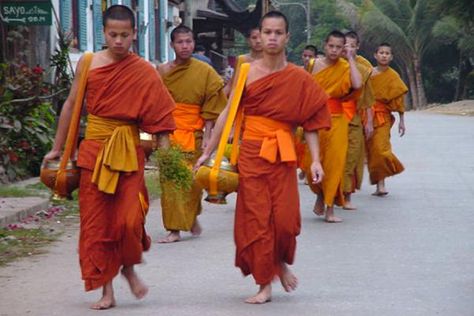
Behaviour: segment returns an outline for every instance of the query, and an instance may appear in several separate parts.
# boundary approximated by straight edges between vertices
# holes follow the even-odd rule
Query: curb
[[[27,217],[33,215],[37,212],[48,208],[50,203],[48,199],[37,197],[23,197],[21,198],[0,198],[0,227],[4,227],[9,224],[18,222]],[[19,208],[11,205],[17,205],[22,203],[25,207]]]

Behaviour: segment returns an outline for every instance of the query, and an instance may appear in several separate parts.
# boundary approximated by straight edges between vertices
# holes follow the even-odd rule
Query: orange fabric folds
[[[278,154],[279,154],[282,162],[296,162],[296,152],[290,125],[260,116],[247,116],[245,122],[245,130],[243,135],[243,139],[256,140],[262,140],[262,143],[259,155],[260,157],[265,159],[271,163],[276,163]]]
[[[386,121],[386,117],[391,115],[389,110],[384,103],[380,102],[381,101],[376,101],[372,108],[374,113],[374,115],[378,125],[381,125],[385,123]]]
[[[172,113],[174,106],[173,100],[161,81],[156,69],[140,57],[131,54],[121,61],[90,70],[88,78],[86,100],[87,100],[88,122],[86,137],[81,143],[78,155],[78,165],[81,169],[79,192],[80,222],[79,255],[82,277],[87,291],[102,287],[117,275],[121,267],[141,263],[142,253],[150,247],[150,240],[145,231],[145,217],[148,210],[148,196],[144,178],[144,152],[138,144],[138,128],[148,133],[170,132],[175,129]],[[110,194],[100,190],[98,185],[92,181],[95,172],[97,176],[101,167],[100,173],[112,174],[114,189]],[[98,184],[102,183],[100,174]]]
[[[345,116],[348,120],[348,121],[352,121],[357,111],[357,105],[355,100],[347,100],[349,101],[342,102],[343,114],[344,112]]]
[[[238,158],[239,182],[234,228],[234,235],[236,246],[236,266],[240,268],[244,275],[252,274],[257,284],[268,284],[279,274],[281,261],[291,265],[295,259],[296,237],[300,231],[300,219],[298,189],[296,174],[296,156],[293,144],[292,129],[301,125],[305,131],[314,131],[330,127],[330,116],[326,103],[327,97],[319,85],[315,84],[310,75],[302,68],[289,64],[286,68],[249,83],[242,97],[241,104],[245,118],[244,129]]]
[[[187,152],[196,150],[196,147],[194,133],[196,131],[202,130],[204,126],[204,121],[200,115],[201,107],[198,105],[187,104],[181,103],[177,103],[173,115],[177,128],[171,136],[170,134],[171,141],[175,144],[181,146],[182,150]]]
[[[327,101],[327,105],[331,114],[341,114],[344,112],[343,105],[340,99],[333,98],[329,98]]]

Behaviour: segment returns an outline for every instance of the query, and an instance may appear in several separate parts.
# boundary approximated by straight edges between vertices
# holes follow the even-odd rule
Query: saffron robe
[[[350,93],[351,89],[351,85],[350,68],[348,62],[341,58],[336,63],[321,70],[313,75],[314,80],[319,84],[330,97],[328,104],[331,114],[331,126],[330,130],[324,130],[319,133],[320,151],[320,157],[325,176],[320,184],[313,184],[309,170],[310,164],[309,160],[305,159],[308,182],[312,191],[317,194],[323,194],[325,205],[331,206],[335,203],[342,206],[344,202],[343,189],[343,178],[348,142],[348,119],[344,117],[342,105],[342,99]]]
[[[391,112],[395,112],[404,113],[405,109],[404,104],[404,97],[408,89],[396,71],[389,67],[386,71],[377,74],[371,77],[371,82],[376,101],[372,108],[374,111],[374,132],[372,138],[367,142],[368,150],[368,167],[371,184],[375,184],[387,177],[400,173],[405,169],[397,157],[393,154],[390,141],[390,130],[395,120]]]
[[[92,177],[98,155],[104,145],[104,141],[94,139],[85,139],[81,143],[78,155],[78,165],[81,169],[81,175],[79,191],[80,223],[79,254],[82,276],[87,291],[102,287],[116,276],[121,266],[129,266],[141,262],[142,252],[150,247],[150,240],[145,231],[144,224],[147,211],[148,197],[144,179],[144,165],[145,161],[143,149],[137,144],[136,149],[138,170],[133,172],[120,173],[115,191],[112,195],[101,191],[92,181]],[[175,104],[155,69],[150,64],[134,54],[130,54],[121,61],[90,70],[86,90],[87,111],[98,119],[118,120],[134,124],[140,129],[151,134],[175,130],[175,124],[171,114]],[[111,158],[119,160],[123,159],[123,155]]]
[[[300,223],[299,200],[296,175],[296,162],[290,163],[281,162],[280,155],[277,155],[276,161],[272,163],[260,157],[262,141],[244,138],[241,143],[238,162],[239,174],[239,182],[235,218],[234,235],[236,246],[236,266],[240,268],[244,275],[252,274],[257,284],[268,284],[279,274],[281,261],[292,265],[295,255],[296,237],[300,232]],[[290,125],[293,129],[301,125],[306,131],[314,131],[330,127],[330,115],[325,104],[327,97],[323,90],[312,80],[311,76],[302,69],[293,64],[289,64],[284,69],[254,81],[247,86],[241,101],[245,116],[258,116]]]
[[[207,64],[198,60],[191,58],[187,63],[177,66],[172,70],[163,76],[163,80],[176,103],[200,107],[199,115],[204,125],[204,120],[215,120],[226,105],[227,99],[222,89],[224,85],[223,81],[213,68]],[[194,182],[189,190],[178,190],[170,183],[165,182],[161,184],[162,189],[161,202],[163,222],[165,229],[170,230],[190,231],[197,217],[201,212],[202,189]],[[203,132],[202,128],[194,130],[194,150],[184,150],[185,160],[191,169],[202,153],[201,149]],[[178,130],[181,122],[177,121]]]
[[[356,56],[356,60],[358,69],[361,74],[363,84],[362,88],[352,95],[350,100],[342,103],[344,108],[348,103],[354,110],[352,118],[349,123],[348,146],[343,182],[343,191],[346,193],[353,193],[356,189],[360,190],[362,184],[365,155],[365,142],[363,126],[363,118],[365,118],[367,109],[370,109],[374,101],[373,93],[370,81],[370,77],[372,70],[371,63],[361,56]]]

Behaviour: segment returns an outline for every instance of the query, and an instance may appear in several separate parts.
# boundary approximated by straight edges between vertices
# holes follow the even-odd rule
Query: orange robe
[[[324,130],[319,133],[321,163],[325,174],[323,181],[319,184],[313,184],[309,170],[310,162],[306,159],[305,163],[307,172],[308,182],[312,191],[317,194],[324,194],[324,204],[332,207],[334,203],[341,206],[344,202],[343,189],[343,178],[348,142],[348,119],[343,115],[342,98],[350,93],[351,87],[350,68],[348,62],[341,58],[335,64],[325,68],[313,75],[314,80],[319,84],[330,97],[327,103],[331,114],[331,130]]]
[[[248,131],[244,129],[238,162],[239,174],[239,184],[236,209],[234,233],[236,248],[236,266],[240,268],[244,275],[252,274],[257,284],[268,284],[279,274],[280,262],[293,263],[295,254],[296,238],[300,231],[300,223],[299,200],[296,175],[296,162],[282,162],[278,152],[274,163],[260,157],[262,142],[245,136]],[[330,127],[330,116],[325,104],[327,97],[320,87],[316,85],[309,74],[295,65],[289,64],[285,69],[262,78],[249,84],[246,88],[241,103],[245,117],[255,116],[289,126],[290,131],[299,125],[309,132]],[[264,126],[251,126],[256,129]]]
[[[81,169],[80,189],[79,193],[80,223],[79,255],[83,281],[87,291],[102,287],[116,276],[121,266],[141,263],[142,252],[150,247],[150,239],[146,234],[144,226],[147,210],[148,196],[144,181],[144,151],[138,144],[136,148],[138,170],[133,172],[120,173],[115,191],[112,195],[98,190],[98,186],[92,182],[92,177],[98,155],[105,141],[86,139],[81,142],[78,157],[78,165]],[[162,82],[157,72],[150,64],[133,53],[121,61],[91,70],[89,74],[86,93],[87,111],[97,119],[117,120],[135,126],[136,134],[138,140],[138,128],[150,134],[175,130],[175,124],[171,114],[174,107],[174,102]],[[118,160],[122,157],[111,157]]]
[[[404,104],[404,97],[408,89],[396,71],[389,67],[387,70],[371,77],[371,82],[376,101],[372,108],[374,112],[374,132],[372,138],[367,142],[368,150],[368,167],[371,184],[376,184],[387,177],[400,173],[404,170],[403,165],[393,153],[390,141],[390,130],[395,120],[391,112],[395,112],[404,113],[405,109]]]
[[[181,147],[185,155],[186,161],[191,168],[202,153],[201,147],[202,143],[204,121],[216,119],[227,103],[227,99],[223,91],[223,81],[213,68],[204,62],[191,58],[187,63],[177,66],[163,77],[163,81],[177,104],[177,107],[173,113],[178,128],[171,137],[172,143]],[[160,184],[162,189],[161,202],[163,222],[165,229],[171,230],[190,231],[197,217],[201,212],[202,189],[194,182],[190,190],[178,190],[171,183],[165,182]]]
[[[349,120],[348,147],[343,182],[343,191],[346,193],[352,193],[361,188],[365,155],[365,143],[362,118],[365,118],[367,109],[371,107],[374,101],[373,93],[370,81],[370,77],[372,70],[371,63],[361,56],[356,56],[357,67],[362,77],[363,87],[355,92],[348,101],[342,103],[346,113],[350,113]]]

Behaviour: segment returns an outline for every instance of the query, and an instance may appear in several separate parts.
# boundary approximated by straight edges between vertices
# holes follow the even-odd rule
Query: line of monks
[[[386,195],[383,179],[403,171],[403,167],[390,149],[390,129],[394,121],[391,111],[400,113],[399,132],[404,134],[403,111],[403,95],[408,91],[397,73],[389,67],[393,52],[388,44],[380,45],[375,54],[378,64],[374,69],[361,57],[356,55],[359,41],[355,33],[343,34],[337,31],[331,32],[325,42],[325,57],[310,58],[304,69],[287,62],[285,52],[289,37],[289,23],[281,12],[271,11],[263,17],[259,27],[251,31],[248,38],[250,53],[238,58],[237,75],[242,64],[251,63],[240,105],[244,118],[238,161],[239,179],[234,232],[236,247],[235,263],[245,275],[252,274],[259,288],[256,294],[247,299],[246,303],[259,304],[271,301],[272,281],[277,277],[286,291],[296,290],[298,280],[288,267],[293,263],[301,222],[296,171],[298,166],[304,171],[311,189],[317,196],[315,211],[329,222],[340,222],[334,215],[334,204],[351,209],[350,196],[361,184],[364,147],[366,142],[371,183],[377,185],[376,195]],[[217,145],[229,112],[228,95],[232,97],[237,74],[226,86],[216,72],[207,64],[192,58],[194,43],[192,30],[184,25],[176,27],[171,34],[171,45],[176,54],[176,59],[157,67],[158,71],[148,63],[129,51],[136,33],[133,13],[127,6],[113,5],[104,12],[104,33],[107,49],[94,53],[86,85],[87,128],[85,139],[80,145],[77,164],[81,169],[79,200],[81,222],[79,244],[79,259],[86,291],[102,288],[102,297],[92,305],[91,309],[108,309],[116,305],[112,282],[119,272],[126,278],[133,294],[140,300],[149,290],[134,270],[134,265],[142,262],[142,252],[150,248],[151,242],[144,227],[148,206],[148,197],[144,181],[144,151],[139,145],[139,130],[156,135],[161,148],[179,144],[189,165],[197,168],[210,158]],[[178,190],[169,183],[162,183],[161,203],[164,227],[171,233],[158,242],[168,243],[180,240],[180,231],[189,231],[195,236],[202,232],[197,217],[201,211],[202,190],[194,184],[189,191]],[[81,58],[71,90],[60,117],[54,145],[44,160],[57,159],[65,142],[82,70]],[[301,129],[299,142],[293,143],[296,127]],[[364,142],[363,127],[368,141]]]

